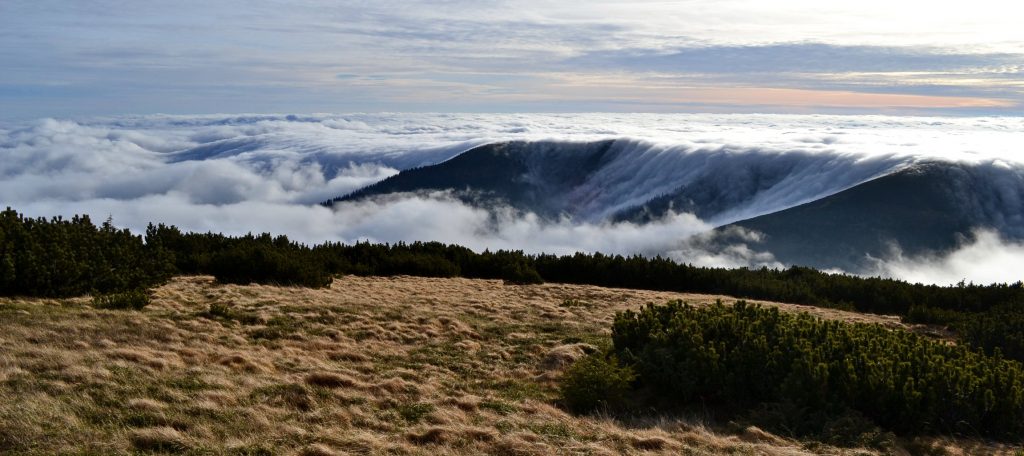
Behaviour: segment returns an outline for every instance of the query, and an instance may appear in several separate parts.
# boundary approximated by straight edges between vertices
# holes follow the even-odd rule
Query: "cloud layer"
[[[979,284],[998,283],[1009,283],[1024,280],[1024,244],[1005,240],[998,233],[988,230],[979,230],[974,233],[974,239],[965,241],[961,247],[955,251],[943,254],[914,257],[905,257],[896,246],[887,258],[876,259],[875,269],[868,274],[898,278],[913,282],[927,283],[954,284],[961,281]]]
[[[1024,125],[1015,118],[965,118],[961,119],[742,115],[368,115],[242,116],[156,116],[34,122],[0,125],[0,203],[35,216],[89,214],[100,220],[112,215],[115,224],[141,231],[148,222],[167,222],[189,230],[240,234],[266,231],[285,234],[303,242],[433,240],[463,244],[475,249],[513,248],[535,252],[568,253],[583,251],[629,254],[665,255],[694,264],[733,266],[781,266],[769,252],[758,252],[754,237],[749,244],[709,251],[705,233],[730,218],[702,220],[691,214],[675,214],[651,224],[610,223],[599,217],[543,221],[534,215],[498,208],[490,212],[464,205],[444,194],[391,196],[387,199],[346,204],[331,210],[314,204],[379,180],[407,168],[439,162],[481,143],[515,139],[589,140],[624,137],[653,151],[711,160],[755,154],[782,163],[797,157],[819,164],[794,177],[792,191],[750,207],[751,214],[797,203],[911,162],[934,159],[1020,166],[1024,159],[1011,146]],[[1011,279],[990,272],[1020,270],[1020,247],[985,236],[947,259],[906,259],[897,255],[880,263],[877,273],[928,281]],[[686,170],[660,161],[666,184]],[[648,171],[631,168],[623,156],[622,177]],[[974,255],[979,249],[1009,254]],[[736,166],[734,179],[743,180],[742,167]],[[861,169],[846,178],[837,172]],[[810,183],[832,181],[832,187]]]

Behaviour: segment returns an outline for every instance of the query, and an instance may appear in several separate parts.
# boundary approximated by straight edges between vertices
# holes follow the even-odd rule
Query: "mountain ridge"
[[[738,227],[761,233],[764,239],[756,245],[786,262],[822,268],[839,268],[857,270],[869,267],[872,260],[897,254],[914,256],[951,251],[974,239],[974,230],[983,229],[995,230],[1008,239],[1024,239],[1024,232],[1021,228],[1021,206],[1016,206],[1017,214],[1012,213],[1012,201],[999,211],[992,189],[986,183],[989,177],[983,169],[957,163],[926,162],[877,178],[836,194],[777,212],[737,222],[719,229],[723,234],[730,227]],[[1017,181],[1018,188],[1024,192],[1024,185]]]
[[[366,200],[394,193],[445,191],[467,204],[487,208],[506,206],[553,221],[562,220],[585,223],[652,223],[674,213],[691,213],[716,228],[718,245],[751,242],[731,236],[734,227],[763,234],[752,247],[770,252],[781,262],[827,269],[864,270],[873,258],[880,258],[897,251],[912,255],[949,251],[972,238],[974,229],[992,229],[1009,239],[1024,239],[1024,168],[985,162],[971,163],[889,156],[863,157],[796,151],[785,154],[718,148],[679,151],[620,138],[591,142],[515,141],[484,144],[437,164],[408,170],[323,204],[329,205]]]
[[[907,162],[905,158],[891,156],[865,157],[798,151],[781,154],[746,148],[666,146],[630,139],[607,139],[587,142],[546,140],[542,141],[506,141],[477,146],[440,163],[406,170],[377,183],[323,203],[328,206],[338,202],[360,200],[387,193],[448,190],[466,202],[479,202],[479,193],[500,195],[514,208],[552,218],[568,217],[580,221],[599,223],[609,220],[649,222],[634,215],[658,197],[695,200],[696,215],[714,224],[720,225],[783,209],[833,193],[889,172]],[[669,206],[650,208],[658,212],[647,219],[662,217]],[[721,200],[733,203],[710,208],[709,203]],[[468,186],[475,194],[459,194]],[[735,183],[764,183],[739,187]]]

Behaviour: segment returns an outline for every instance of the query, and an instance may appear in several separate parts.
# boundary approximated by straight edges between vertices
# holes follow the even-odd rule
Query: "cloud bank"
[[[111,215],[115,224],[141,231],[148,222],[170,223],[187,230],[229,233],[274,232],[305,242],[372,240],[382,242],[433,240],[462,244],[477,250],[503,248],[563,254],[579,251],[668,256],[680,261],[707,266],[781,266],[769,252],[757,251],[756,233],[742,233],[750,242],[712,250],[706,236],[711,229],[737,217],[768,211],[829,193],[905,164],[934,159],[1021,166],[1022,155],[1011,148],[1024,125],[1016,118],[939,118],[737,115],[376,115],[290,116],[153,116],[41,121],[0,125],[0,203],[34,216],[89,214],[99,221]],[[797,156],[817,165],[783,173],[793,184],[778,190],[778,196],[751,204],[747,213],[705,220],[680,212],[649,224],[611,223],[597,216],[549,220],[503,208],[486,211],[465,205],[445,194],[402,195],[326,208],[314,204],[349,192],[409,168],[440,162],[479,144],[516,139],[587,141],[629,137],[629,144],[666,155],[649,166],[630,168],[626,157],[609,183],[637,174],[666,188],[685,171],[664,160],[682,155],[711,163],[722,157],[762,156],[770,162],[787,163]],[[943,258],[907,259],[897,255],[879,263],[878,274],[931,282],[1012,280],[994,272],[1020,269],[1021,246],[980,235],[977,242]],[[743,169],[736,169],[730,180],[743,181]]]
[[[963,281],[979,284],[997,283],[1011,283],[1024,280],[1024,243],[1008,241],[1000,237],[999,233],[989,230],[978,230],[973,233],[973,240],[966,240],[960,248],[952,252],[905,258],[896,246],[887,258],[875,259],[875,269],[869,273],[873,275],[898,278],[912,282],[926,283],[953,284]]]

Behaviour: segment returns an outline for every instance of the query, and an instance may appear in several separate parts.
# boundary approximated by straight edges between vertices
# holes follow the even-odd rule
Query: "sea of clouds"
[[[756,250],[756,233],[741,233],[752,242],[710,250],[709,230],[739,218],[769,212],[823,196],[917,161],[939,159],[1012,167],[1024,166],[1019,140],[1023,118],[924,118],[871,116],[556,114],[388,114],[326,115],[268,115],[150,116],[38,121],[0,125],[0,203],[33,216],[88,214],[140,232],[150,222],[170,223],[187,230],[230,233],[273,232],[304,242],[372,240],[382,242],[430,240],[462,244],[477,250],[501,248],[564,254],[579,251],[631,254],[664,255],[697,265],[783,267],[770,253]],[[735,213],[707,220],[682,212],[647,224],[611,223],[594,216],[549,220],[505,208],[484,209],[469,206],[444,193],[401,195],[324,207],[315,203],[345,194],[409,168],[441,162],[475,146],[495,141],[516,140],[590,141],[609,138],[624,139],[663,154],[756,157],[763,161],[794,161],[794,156],[814,165],[796,173],[789,190]],[[996,232],[982,231],[957,251],[923,258],[904,258],[897,249],[870,273],[932,283],[1017,281],[1024,266],[1024,246],[1002,240]],[[662,164],[632,169],[622,164],[615,180],[647,172],[667,186],[672,176]]]

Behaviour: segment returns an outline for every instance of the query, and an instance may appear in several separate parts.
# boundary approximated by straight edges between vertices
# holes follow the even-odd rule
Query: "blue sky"
[[[572,112],[583,111],[648,112],[747,112],[1024,115],[1024,7],[1003,1],[978,0],[967,2],[862,0],[855,2],[722,0],[718,1],[530,1],[457,0],[425,1],[298,1],[2,0],[0,8],[0,119],[158,113],[427,111],[432,112]]]

